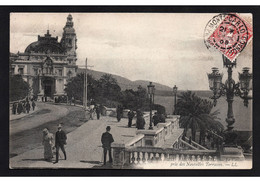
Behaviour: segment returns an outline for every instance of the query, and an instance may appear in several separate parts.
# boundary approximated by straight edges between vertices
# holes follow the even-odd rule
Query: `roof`
[[[44,35],[46,36],[40,37],[42,36],[38,36],[38,41],[32,43],[25,49],[25,53],[30,53],[34,52],[41,53],[51,53],[64,54],[65,52],[65,51],[62,46],[58,41],[58,37],[51,37],[51,34],[49,34],[49,30],[47,30],[47,34]]]

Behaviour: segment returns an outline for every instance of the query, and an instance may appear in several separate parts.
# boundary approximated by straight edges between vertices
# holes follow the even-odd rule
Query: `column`
[[[57,77],[55,80],[55,89],[57,95],[59,92],[58,79]]]
[[[14,74],[18,74],[18,66],[16,65],[14,65]]]
[[[42,87],[42,79],[43,78],[39,77],[39,90],[41,92],[37,95],[43,96],[44,95],[44,91]]]

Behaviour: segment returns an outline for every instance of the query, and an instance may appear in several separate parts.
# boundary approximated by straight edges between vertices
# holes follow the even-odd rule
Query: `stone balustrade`
[[[209,150],[202,146],[194,142],[190,144],[184,140],[182,140],[183,129],[179,127],[179,116],[171,116],[166,119],[166,123],[160,123],[155,127],[151,130],[137,130],[134,138],[129,141],[125,143],[112,143],[113,155],[113,166],[121,168],[128,165],[143,164],[155,161],[211,161],[244,160],[244,157],[242,151],[233,147],[224,149],[223,151]],[[144,118],[149,120],[149,115]]]
[[[154,148],[148,147],[134,147],[132,148],[128,148],[126,149],[127,155],[125,156],[129,158],[125,160],[128,162],[124,165],[138,164],[151,163],[155,161],[218,161],[220,160],[219,155],[219,153],[214,150],[206,150],[208,151],[202,150],[174,150],[171,148],[165,148],[167,149],[152,147]]]
[[[112,143],[113,153],[113,159],[114,157],[113,164],[115,166],[122,166],[125,164],[129,164],[130,162],[130,158],[131,152],[128,151],[130,148],[143,147],[151,148],[163,146],[166,140],[173,136],[174,136],[174,138],[170,146],[173,147],[174,142],[178,142],[180,137],[182,136],[182,133],[183,129],[179,129],[179,116],[173,116],[175,117],[168,118],[166,119],[166,123],[160,123],[152,130],[137,130],[136,132],[136,136],[131,140],[126,143],[115,143],[117,142]],[[147,124],[149,119],[149,114],[145,113],[144,112],[144,117],[146,121]]]

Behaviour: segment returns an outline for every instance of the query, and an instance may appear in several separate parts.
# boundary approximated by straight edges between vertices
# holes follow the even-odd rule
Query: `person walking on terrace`
[[[12,112],[15,116],[17,108],[17,104],[14,102],[12,106]]]
[[[67,138],[66,133],[62,130],[61,129],[61,128],[62,127],[60,123],[58,126],[58,131],[56,132],[55,139],[56,155],[56,159],[55,163],[58,163],[59,159],[59,149],[61,149],[64,155],[65,160],[67,159],[66,152],[64,146],[64,145],[68,144],[66,142]]]
[[[131,127],[132,125],[132,120],[135,115],[135,114],[132,109],[128,112],[128,127]]]
[[[159,122],[159,117],[157,112],[155,112],[155,113],[152,119],[153,119],[154,126],[158,126],[157,125]]]
[[[25,105],[27,113],[29,113],[30,109],[31,105],[30,107],[30,104],[28,100]]]
[[[123,115],[123,107],[120,105],[118,105],[116,109],[117,116],[117,120],[119,123]]]
[[[142,111],[138,110],[137,112],[137,116],[136,125],[137,129],[145,129],[145,119],[144,119]]]
[[[53,134],[49,132],[48,128],[44,128],[43,131],[43,136],[42,143],[44,147],[44,159],[47,161],[51,161],[51,160],[53,157],[53,150],[52,150],[54,146],[53,140],[54,140]]]
[[[21,101],[19,101],[17,109],[17,113],[20,114],[21,114],[23,110],[23,106]]]
[[[36,105],[33,99],[32,102],[32,106],[34,112],[34,110]]]
[[[112,163],[111,145],[112,142],[113,144],[114,140],[112,134],[110,134],[110,130],[111,130],[110,126],[107,126],[106,128],[106,132],[102,134],[101,140],[103,149],[104,163],[105,166],[106,164],[106,160],[107,152],[108,150],[109,156],[109,163]]]
[[[97,117],[98,121],[100,118],[100,114],[101,110],[100,109],[100,105],[98,103],[95,107]]]

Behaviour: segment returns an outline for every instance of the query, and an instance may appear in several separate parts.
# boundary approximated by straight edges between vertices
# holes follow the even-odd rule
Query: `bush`
[[[23,79],[21,75],[12,75],[14,76],[10,76],[10,88],[9,86],[10,94],[10,98],[9,96],[10,101],[15,101],[23,99],[28,96],[30,89],[30,88],[29,84],[25,81]]]

